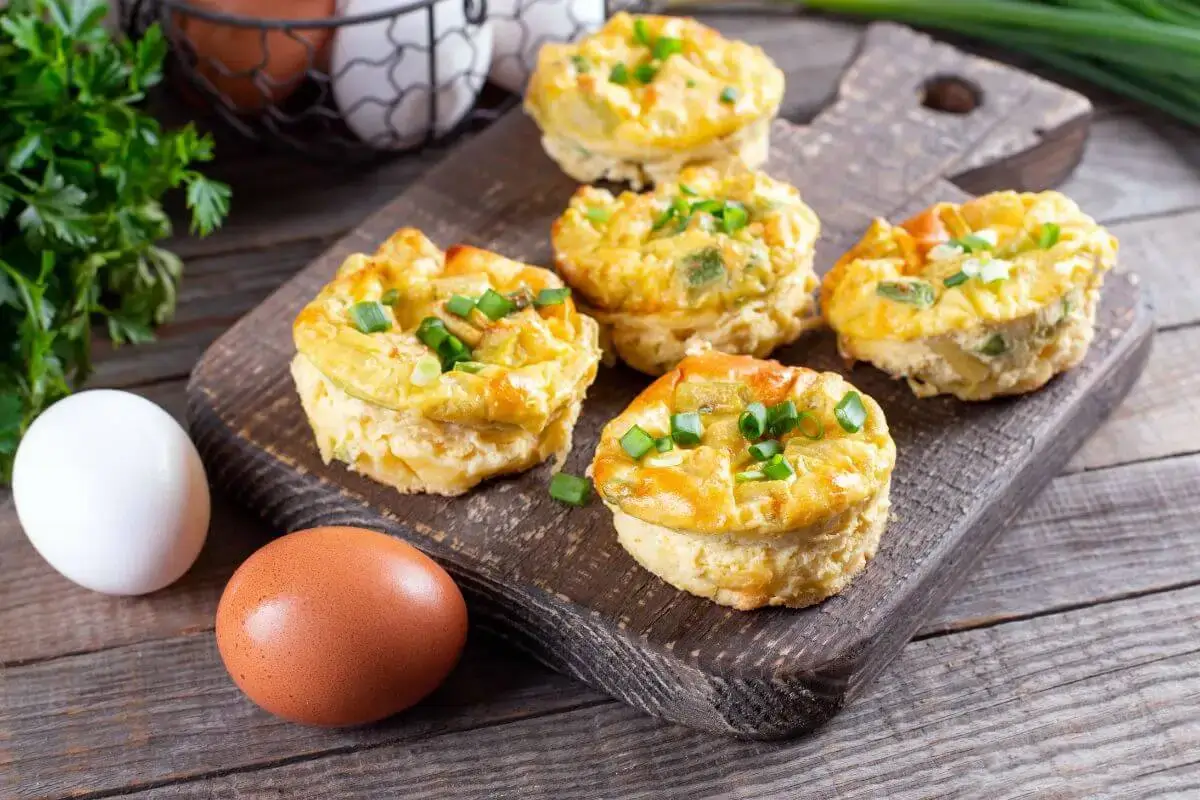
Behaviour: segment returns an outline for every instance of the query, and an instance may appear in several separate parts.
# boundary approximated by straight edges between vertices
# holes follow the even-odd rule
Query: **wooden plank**
[[[615,703],[415,742],[339,754],[246,773],[235,771],[199,782],[162,787],[129,795],[137,800],[197,800],[201,798],[289,796],[319,785],[323,797],[376,798],[401,794],[411,800],[442,797],[547,799],[697,797],[837,797],[841,799],[1026,796],[1072,798],[1125,795],[1126,782],[1140,785],[1140,792],[1197,785],[1196,754],[1200,741],[1200,586],[911,644],[866,697],[812,737],[782,746],[730,741],[659,722]]]
[[[568,679],[532,665],[486,637],[474,633],[463,660],[444,686],[418,707],[387,724],[338,732],[297,725],[272,717],[246,701],[224,671],[213,637],[206,633],[57,659],[0,672],[0,798],[36,798],[100,794],[333,751],[347,751],[433,736],[607,701]]]
[[[1110,228],[1120,241],[1120,259],[1122,263],[1134,265],[1153,306],[1156,324],[1159,329],[1180,327],[1200,322],[1200,254],[1197,250],[1197,232],[1200,228],[1200,211],[1186,211],[1174,214],[1116,224]]]
[[[474,600],[477,617],[504,630],[548,663],[653,712],[715,730],[763,737],[789,735],[819,722],[859,689],[909,637],[925,612],[947,596],[1003,521],[1058,469],[1125,390],[1144,359],[1148,324],[1129,282],[1114,278],[1107,288],[1100,326],[1105,333],[1084,367],[1035,396],[1005,406],[916,401],[904,387],[872,370],[855,370],[854,381],[885,405],[903,457],[892,482],[895,520],[881,553],[850,591],[816,609],[740,615],[678,592],[639,569],[613,539],[609,514],[598,505],[568,515],[545,494],[545,470],[486,484],[457,502],[428,496],[400,498],[391,489],[320,463],[285,369],[294,352],[289,322],[350,251],[376,246],[403,220],[426,230],[442,245],[465,240],[539,264],[549,261],[545,231],[576,185],[547,162],[530,121],[514,114],[469,142],[222,337],[194,373],[189,405],[194,433],[218,485],[231,487],[279,528],[290,529],[320,524],[367,524],[414,540],[445,562]],[[973,59],[899,26],[872,26],[835,102],[806,130],[776,123],[772,169],[799,186],[824,221],[823,262],[872,218],[959,194],[941,178],[956,174],[978,149],[998,160],[989,178],[1002,186],[1013,155],[1034,154],[1020,165],[1021,181],[1051,181],[1074,162],[1090,108],[1081,97],[1000,65]],[[592,386],[569,469],[580,471],[597,431],[645,385],[644,379],[614,369]],[[939,74],[960,74],[994,98],[969,115],[946,114],[922,108],[913,89]],[[826,335],[781,352],[779,358],[834,370],[841,365]],[[1041,136],[1014,135],[1015,121]],[[579,547],[562,547],[563,536],[580,541]],[[941,475],[956,476],[949,492]]]

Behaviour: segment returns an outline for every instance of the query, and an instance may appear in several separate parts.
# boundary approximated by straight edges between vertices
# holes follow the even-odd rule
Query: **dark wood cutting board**
[[[445,564],[467,592],[475,625],[494,630],[545,663],[661,717],[704,729],[754,738],[778,738],[806,731],[828,719],[893,657],[928,615],[963,583],[977,557],[1048,481],[1127,392],[1147,358],[1153,325],[1132,277],[1114,273],[1105,286],[1095,342],[1084,364],[1030,397],[971,405],[948,399],[916,400],[904,385],[860,364],[848,376],[885,408],[900,454],[893,482],[893,516],[878,555],[845,593],[811,609],[737,612],[677,591],[637,565],[617,544],[608,511],[597,502],[582,510],[558,505],[547,496],[548,467],[485,484],[463,497],[405,496],[320,460],[287,371],[293,318],[351,252],[369,251],[400,225],[421,227],[442,247],[464,241],[536,264],[550,265],[549,227],[577,186],[540,152],[536,128],[516,111],[464,145],[286,285],[215,343],[195,370],[189,388],[190,426],[214,483],[284,531],[338,523],[380,529],[413,542]],[[769,172],[796,184],[824,221],[817,263],[823,272],[877,214],[899,219],[937,200],[966,197],[949,179],[976,192],[1001,188],[1041,189],[1056,183],[1076,165],[1086,137],[1091,108],[1083,97],[1019,71],[964,54],[899,26],[878,24],[870,29],[834,103],[806,128],[776,122]],[[647,378],[621,367],[602,370],[587,400],[567,469],[581,474],[589,463],[599,429],[648,383]],[[775,354],[780,361],[845,372],[828,333],[820,331]],[[968,113],[950,113],[925,106],[951,107],[978,100]]]

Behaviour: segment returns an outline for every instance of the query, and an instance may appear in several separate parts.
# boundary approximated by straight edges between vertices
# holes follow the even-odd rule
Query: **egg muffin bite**
[[[878,219],[863,238],[824,278],[821,296],[825,318],[837,334],[841,353],[849,359],[866,361],[907,382],[917,397],[948,393],[966,401],[1031,392],[1082,360],[1093,337],[1096,309],[1105,273],[1116,264],[1117,240],[1062,194],[999,192],[958,205],[942,202],[897,227]]]
[[[597,323],[577,312],[569,291],[553,273],[471,247],[455,246],[444,254],[418,230],[401,229],[371,255],[355,254],[345,260],[335,277],[297,317],[293,330],[297,353],[290,368],[323,460],[345,462],[349,468],[406,493],[461,494],[488,477],[525,470],[551,457],[565,458],[586,391],[595,376],[600,355]]]
[[[685,165],[741,163],[754,169],[767,159],[770,123],[777,113],[784,91],[784,75],[760,48],[723,38],[719,33],[689,18],[621,14],[616,13],[602,29],[572,44],[548,43],[541,48],[525,97],[525,110],[542,129],[544,150],[572,177],[584,183],[604,179],[630,182],[635,188],[672,179]]]
[[[744,611],[770,605],[800,607],[814,604],[842,590],[876,552],[888,518],[890,478],[897,455],[881,408],[838,375],[746,357],[710,352],[691,356],[656,381],[604,428],[590,469],[599,495],[612,511],[619,542],[643,566],[677,588]]]
[[[656,376],[675,366],[690,349],[703,342],[722,352],[762,356],[797,338],[815,319],[813,254],[821,223],[795,188],[756,171],[723,172],[711,166],[685,169],[678,182],[662,183],[651,192],[613,194],[603,189],[582,186],[551,229],[557,269],[577,292],[581,303],[604,327],[606,342],[623,361],[643,372]]]

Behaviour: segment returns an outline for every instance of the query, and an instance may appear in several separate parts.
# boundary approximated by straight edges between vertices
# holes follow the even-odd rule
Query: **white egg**
[[[431,76],[430,9],[422,9],[367,22],[341,24],[335,35],[331,60],[334,98],[348,127],[362,140],[380,149],[402,148],[418,144],[429,129],[432,117],[430,106],[432,79],[437,76],[435,133],[442,134],[455,127],[472,108],[486,77],[491,60],[493,39],[490,24],[469,25],[462,0],[440,0],[433,5],[434,33],[432,42],[433,72]],[[342,0],[338,13],[344,17],[382,12],[398,7],[395,0]]]
[[[185,431],[170,415],[150,401],[125,391],[93,390],[72,395],[51,406],[30,427],[19,446],[14,463],[12,490],[18,518],[31,543],[54,569],[81,586],[106,594],[135,595],[156,591],[176,581],[191,567],[205,542],[210,518],[210,496],[201,459]]]
[[[494,29],[495,45],[489,77],[492,82],[514,93],[522,93],[536,63],[537,54],[542,45],[548,42],[571,42],[601,27],[605,20],[605,5],[603,0],[488,0],[488,18]]]

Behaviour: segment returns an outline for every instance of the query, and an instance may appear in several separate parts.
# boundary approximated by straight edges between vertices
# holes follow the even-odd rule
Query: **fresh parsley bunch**
[[[154,244],[172,232],[160,202],[167,190],[185,186],[192,231],[205,235],[219,225],[228,211],[229,187],[207,179],[190,166],[212,158],[212,141],[189,126],[166,133],[153,118],[137,108],[147,89],[160,81],[167,46],[159,27],[151,27],[137,43],[114,39],[102,25],[108,6],[103,0],[12,0],[0,10],[0,482],[7,482],[18,440],[36,415],[89,376],[92,324],[102,322],[114,343],[149,341],[153,327],[172,316],[182,266],[178,257]]]

